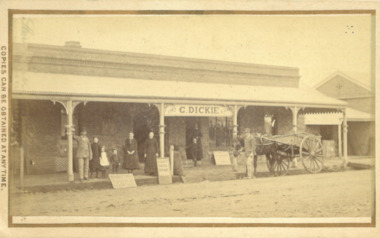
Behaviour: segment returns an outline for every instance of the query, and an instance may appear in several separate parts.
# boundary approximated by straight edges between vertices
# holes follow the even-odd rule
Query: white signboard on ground
[[[228,151],[214,151],[213,153],[216,165],[231,165],[230,155]]]
[[[171,184],[172,182],[171,171],[170,169],[169,158],[157,158],[157,164],[158,174],[159,184]]]
[[[133,187],[137,187],[133,174],[109,174],[110,179],[113,187],[114,189],[123,188]]]
[[[174,105],[167,105],[165,109],[165,116],[181,116],[202,117],[230,117],[233,115],[233,111],[229,107],[225,106],[211,105],[193,105],[181,104],[178,104]]]

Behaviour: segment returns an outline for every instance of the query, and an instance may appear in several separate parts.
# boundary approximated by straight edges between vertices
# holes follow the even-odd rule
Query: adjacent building
[[[327,96],[332,97],[347,102],[347,106],[348,136],[348,154],[360,156],[374,155],[375,149],[375,94],[371,87],[362,83],[339,71],[334,73],[313,87],[315,89]],[[320,125],[320,132],[323,139],[336,141],[336,151],[339,152],[338,143],[339,132],[330,125]],[[327,121],[323,118],[320,118],[319,121]],[[341,124],[342,120],[337,123]]]

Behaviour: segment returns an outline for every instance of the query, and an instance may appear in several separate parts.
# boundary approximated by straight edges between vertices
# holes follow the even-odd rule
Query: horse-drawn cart
[[[289,169],[291,160],[299,157],[305,169],[311,173],[316,173],[320,172],[323,168],[323,164],[324,160],[323,155],[323,147],[321,141],[321,136],[316,136],[316,135],[304,132],[294,133],[286,135],[267,136],[263,136],[257,137],[262,143],[275,143],[277,147],[277,156],[271,160],[267,155],[267,164],[269,171],[278,175],[286,175]]]

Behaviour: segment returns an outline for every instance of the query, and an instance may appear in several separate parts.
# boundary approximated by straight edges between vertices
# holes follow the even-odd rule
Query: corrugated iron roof
[[[345,107],[347,103],[333,98],[328,97],[312,89],[307,89],[283,87],[250,86],[244,85],[220,84],[173,81],[146,80],[126,78],[118,78],[55,74],[14,71],[12,78],[12,93],[26,95],[60,95],[90,97],[98,96],[136,98],[174,99],[179,100],[193,100],[198,102],[204,100],[219,100],[221,104],[230,102],[261,103],[267,103],[274,104],[279,106],[288,104],[305,105],[310,105],[324,107],[328,106]]]

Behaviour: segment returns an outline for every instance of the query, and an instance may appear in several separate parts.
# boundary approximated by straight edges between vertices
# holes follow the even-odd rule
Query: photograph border
[[[8,103],[9,109],[11,108],[12,90],[12,67],[13,27],[12,22],[15,15],[27,14],[32,15],[46,15],[50,16],[59,15],[326,15],[369,14],[376,17],[376,10],[304,10],[251,10],[32,10],[8,9],[8,57],[9,61],[8,78],[8,93],[9,97]],[[374,186],[374,209],[371,216],[371,223],[313,223],[311,222],[299,223],[208,223],[187,222],[181,223],[92,223],[52,224],[41,224],[37,223],[23,224],[15,224],[10,213],[10,186],[8,186],[8,227],[200,227],[285,227],[299,228],[310,227],[376,227],[376,173],[374,172],[375,177]],[[371,42],[372,46],[376,46],[376,29],[372,25],[371,34],[371,40],[375,42]],[[371,67],[375,67],[375,56],[371,56]],[[10,114],[9,118],[8,131],[10,131],[11,123],[12,119]],[[376,69],[371,69],[371,80],[375,80],[373,73]],[[8,169],[10,175],[11,173],[11,163],[8,163]],[[8,176],[8,183],[11,184],[12,176]],[[10,139],[8,142],[8,148],[10,148]],[[277,218],[286,220],[288,218]]]

